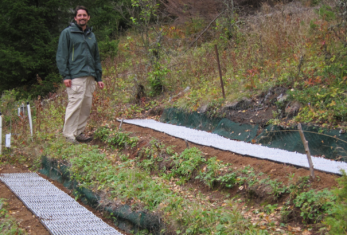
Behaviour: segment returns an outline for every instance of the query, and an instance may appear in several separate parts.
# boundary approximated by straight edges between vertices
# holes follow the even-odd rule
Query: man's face
[[[86,26],[88,21],[89,21],[90,17],[85,10],[81,9],[79,10],[78,10],[76,15],[75,18],[74,18],[78,25],[83,28]]]

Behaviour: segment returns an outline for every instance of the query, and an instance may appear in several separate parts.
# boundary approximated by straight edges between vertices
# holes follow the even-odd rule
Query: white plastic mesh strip
[[[175,137],[183,139],[198,144],[212,147],[233,152],[238,154],[250,156],[262,159],[265,159],[282,163],[286,163],[302,167],[308,168],[308,161],[306,155],[294,152],[290,152],[285,150],[271,148],[254,144],[238,141],[231,140],[215,134],[180,126],[158,122],[150,119],[134,119],[132,120],[124,120],[125,123],[132,124],[153,129],[158,131],[163,132]],[[340,174],[340,169],[347,171],[347,163],[334,161],[318,157],[312,157],[313,164],[315,169],[327,172],[329,173]]]
[[[115,235],[122,234],[108,225],[64,192],[59,189],[52,184],[35,173],[12,173],[10,174],[0,174],[0,180],[4,182],[23,202],[41,221],[50,232],[55,235]]]

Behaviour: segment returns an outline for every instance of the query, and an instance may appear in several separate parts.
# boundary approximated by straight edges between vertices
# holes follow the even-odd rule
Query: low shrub
[[[340,188],[333,190],[334,195],[337,197],[336,203],[334,203],[332,208],[332,212],[329,217],[325,219],[324,223],[328,225],[330,229],[330,233],[333,234],[340,235],[347,234],[347,175],[345,171],[342,171],[342,176],[338,181]]]

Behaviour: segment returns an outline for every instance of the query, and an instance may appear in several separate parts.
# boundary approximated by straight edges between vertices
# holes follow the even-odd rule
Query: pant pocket
[[[72,93],[77,94],[84,92],[83,91],[83,86],[77,85],[72,85],[71,87]]]
[[[92,82],[88,84],[90,85],[85,89],[87,89],[86,96],[88,97],[92,97],[93,95],[94,90],[95,92],[96,85],[95,81]]]
[[[75,99],[81,96],[82,94],[83,96],[83,90],[84,88],[83,83],[76,82],[72,80],[72,82],[71,87],[67,88],[68,96],[69,94],[69,99]]]

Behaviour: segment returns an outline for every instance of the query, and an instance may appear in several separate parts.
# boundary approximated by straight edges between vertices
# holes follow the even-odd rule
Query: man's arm
[[[97,42],[96,41],[95,54],[95,68],[97,77],[96,78],[98,85],[99,88],[102,89],[104,88],[104,83],[102,81],[102,72],[101,61],[98,48]]]
[[[101,61],[99,53],[99,51],[97,42],[96,41],[95,52],[95,68],[96,76],[97,76],[96,78],[97,82],[101,82],[102,80],[102,70]]]
[[[63,30],[60,36],[58,46],[56,57],[57,66],[60,74],[63,77],[65,86],[70,87],[71,85],[71,79],[68,59],[69,61],[69,36],[67,30]]]

